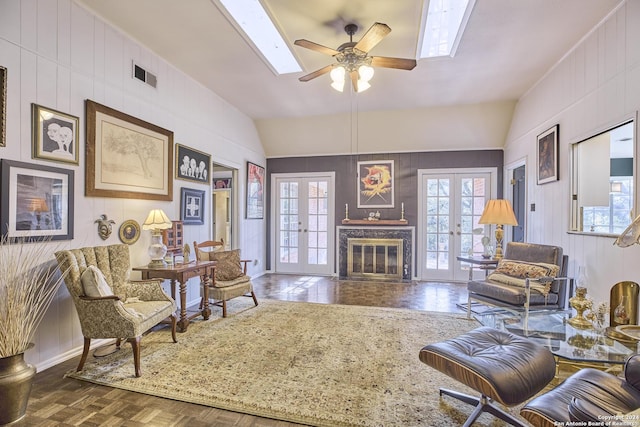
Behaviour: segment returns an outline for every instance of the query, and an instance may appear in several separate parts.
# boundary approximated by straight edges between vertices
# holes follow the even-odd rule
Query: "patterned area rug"
[[[448,397],[440,398],[438,392],[440,385],[477,394],[420,362],[418,358],[419,350],[426,344],[453,337],[479,326],[477,322],[460,315],[397,309],[260,300],[260,306],[253,308],[252,301],[242,298],[229,307],[229,317],[191,323],[187,332],[178,335],[178,344],[172,343],[169,330],[164,328],[144,336],[141,357],[142,377],[134,378],[131,350],[128,344],[114,354],[99,358],[90,357],[82,373],[70,372],[66,376],[117,388],[254,415],[316,426],[430,426],[461,425],[473,408]],[[485,413],[475,425],[504,425]]]

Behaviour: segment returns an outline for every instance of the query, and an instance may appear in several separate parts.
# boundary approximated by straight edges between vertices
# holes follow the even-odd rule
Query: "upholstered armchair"
[[[256,307],[258,303],[250,278],[246,273],[248,260],[240,260],[240,249],[224,251],[220,249],[225,247],[223,241],[207,241],[200,243],[194,242],[193,246],[196,253],[196,258],[200,261],[216,261],[214,277],[210,281],[208,294],[209,294],[211,304],[222,307],[223,313],[223,317],[227,317],[227,301],[236,297],[243,296],[252,298]]]
[[[173,341],[177,343],[176,334],[176,303],[163,290],[159,280],[129,281],[130,266],[129,247],[123,243],[109,246],[88,247],[79,249],[58,251],[55,255],[61,271],[66,271],[64,281],[75,304],[84,337],[84,349],[76,371],[81,371],[86,361],[92,339],[104,339],[115,338],[118,349],[122,340],[128,341],[132,345],[136,378],[141,375],[140,362],[140,343],[143,334],[160,323],[170,323]]]

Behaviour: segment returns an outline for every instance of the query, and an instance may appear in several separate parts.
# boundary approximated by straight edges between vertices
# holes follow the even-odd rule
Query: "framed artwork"
[[[357,208],[394,208],[394,160],[378,160],[376,161],[358,161],[358,175],[357,180],[358,189]]]
[[[232,178],[214,178],[212,183],[213,187],[213,189],[231,189],[232,187]]]
[[[204,225],[205,196],[205,191],[201,190],[191,189],[182,187],[181,190],[180,218],[184,225]]]
[[[264,215],[264,187],[265,169],[262,167],[250,162],[247,162],[247,184],[246,207],[246,219],[263,219]]]
[[[538,138],[536,147],[537,159],[537,184],[543,184],[559,180],[559,172],[558,168],[559,156],[558,150],[559,132],[559,125],[557,124],[536,137]]]
[[[36,104],[32,104],[32,158],[39,159],[49,160],[66,163],[79,164],[79,118],[65,113],[41,106]]]
[[[0,66],[0,147],[6,146],[6,107],[7,85],[7,68]]]
[[[173,201],[173,132],[89,100],[86,100],[86,125],[87,129],[86,154],[85,195],[90,196]]]
[[[1,179],[0,194],[3,201],[0,210],[0,220],[2,235],[12,238],[17,237],[38,241],[47,239],[56,240],[73,240],[74,194],[74,171],[52,167],[3,159],[0,165],[1,171]]]
[[[130,245],[134,243],[139,239],[140,235],[140,226],[138,222],[132,219],[131,220],[127,220],[122,223],[119,229],[119,237],[122,242],[126,244]]]
[[[176,154],[175,177],[181,179],[209,184],[210,180],[210,172],[211,156],[207,154],[179,144],[176,144]]]

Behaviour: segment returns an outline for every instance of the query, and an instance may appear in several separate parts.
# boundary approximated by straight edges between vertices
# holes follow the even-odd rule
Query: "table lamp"
[[[160,208],[151,210],[142,226],[143,230],[151,230],[151,245],[149,246],[148,253],[152,261],[147,265],[151,268],[158,268],[167,267],[164,258],[168,248],[163,244],[162,237],[162,230],[172,228],[172,222]]]
[[[511,205],[509,201],[504,199],[494,199],[488,201],[478,222],[480,224],[495,224],[496,226],[495,234],[496,244],[496,249],[494,259],[499,259],[503,258],[502,242],[503,240],[503,225],[518,225]]]

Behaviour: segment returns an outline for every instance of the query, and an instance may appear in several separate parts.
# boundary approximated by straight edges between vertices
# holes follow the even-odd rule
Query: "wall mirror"
[[[572,187],[571,196],[572,218],[571,231],[589,234],[608,235],[620,235],[635,217],[635,185],[634,172],[636,167],[634,160],[636,151],[634,138],[635,133],[633,120],[628,120],[598,134],[576,143],[571,146],[572,174]]]

